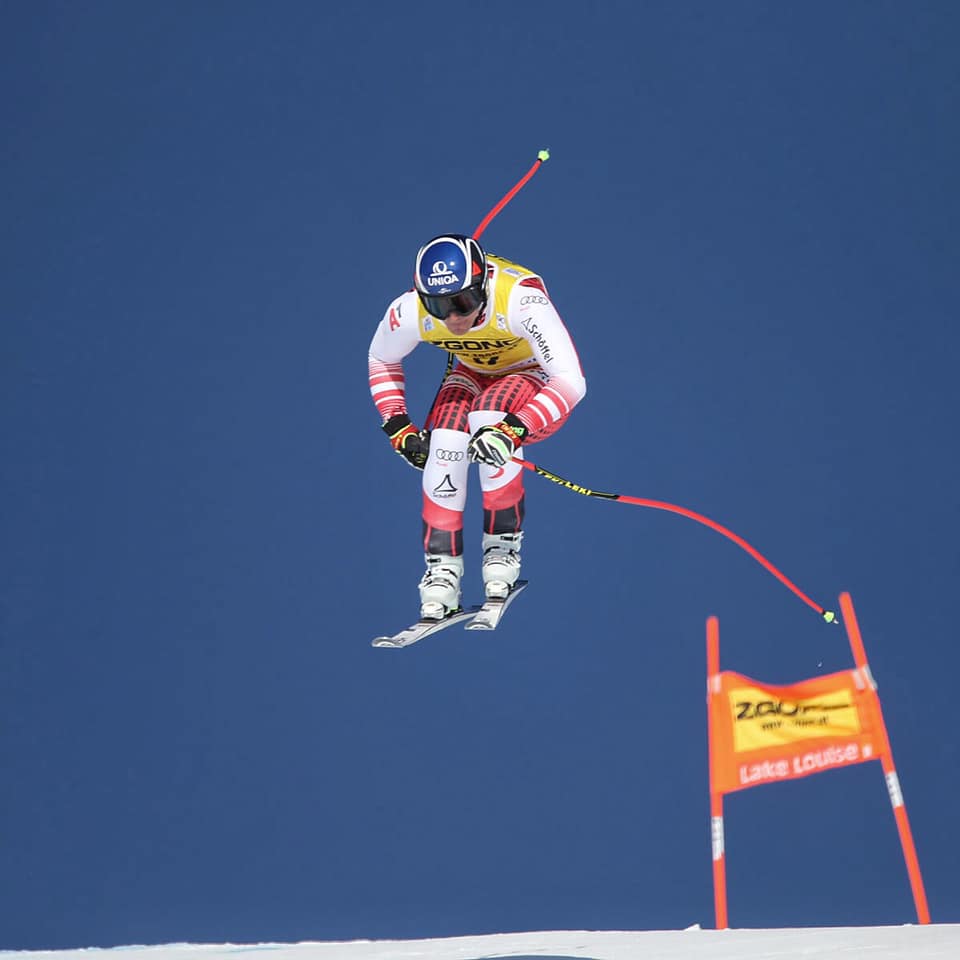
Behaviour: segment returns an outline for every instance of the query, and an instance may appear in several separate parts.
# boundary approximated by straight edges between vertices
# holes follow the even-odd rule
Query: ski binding
[[[525,580],[519,580],[504,598],[486,600],[474,616],[466,626],[467,630],[492,630],[496,628],[504,612],[514,599],[529,583]]]

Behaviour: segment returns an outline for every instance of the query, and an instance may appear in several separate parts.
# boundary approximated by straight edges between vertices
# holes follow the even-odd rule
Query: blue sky
[[[533,460],[585,486],[685,505],[735,529],[825,607],[852,593],[883,702],[935,921],[960,921],[955,797],[960,785],[955,716],[960,461],[956,449],[960,16],[952,3],[604,3],[563,10],[543,2],[446,9],[378,3],[329,9],[312,3],[2,3],[0,7],[2,402],[0,608],[0,769],[3,773],[0,948],[59,948],[127,943],[417,937],[539,929],[660,929],[712,923],[704,693],[706,617],[720,617],[723,666],[777,684],[849,666],[847,642],[731,543],[682,517],[582,498],[533,476],[528,481],[524,575],[532,582],[495,635],[453,631],[403,652],[372,650],[369,639],[413,618],[421,566],[418,476],[389,451],[366,387],[366,348],[387,303],[409,285],[417,246],[441,230],[470,232],[546,146],[553,157],[483,235],[488,249],[540,271],[577,344],[590,392],[562,432],[529,452]],[[726,805],[731,925],[746,927],[910,922],[914,911],[879,764],[731,796]],[[410,409],[421,420],[443,371],[443,357],[422,346],[407,362]],[[471,491],[467,529],[467,596],[479,593],[480,501]]]

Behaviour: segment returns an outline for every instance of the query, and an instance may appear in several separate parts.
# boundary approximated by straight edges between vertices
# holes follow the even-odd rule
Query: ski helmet
[[[468,314],[487,303],[487,266],[484,251],[475,239],[460,234],[444,234],[431,239],[418,251],[415,269],[415,286],[424,308],[434,317],[443,320],[455,312],[462,315]]]

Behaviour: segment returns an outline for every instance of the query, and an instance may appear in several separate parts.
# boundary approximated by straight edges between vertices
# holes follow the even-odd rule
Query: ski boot
[[[507,597],[519,577],[521,564],[519,552],[523,535],[521,531],[507,534],[483,534],[483,549],[482,576],[486,599],[501,599]]]
[[[425,554],[427,569],[419,585],[419,589],[421,605],[420,612],[421,619],[432,620],[441,620],[460,608],[460,582],[464,568],[463,557],[438,554]]]

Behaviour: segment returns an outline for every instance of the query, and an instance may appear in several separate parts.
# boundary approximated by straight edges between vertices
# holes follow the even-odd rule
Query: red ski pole
[[[545,148],[539,151],[537,159],[528,171],[488,213],[474,231],[473,238],[478,240],[481,235],[489,224],[533,176],[543,163],[550,158],[549,150]],[[452,370],[454,362],[454,354],[449,352],[444,374],[441,380],[441,386]],[[427,415],[427,429],[430,425],[430,414],[436,401],[436,395]]]
[[[718,523],[703,515],[684,507],[660,501],[592,490],[567,480],[529,461],[514,458],[514,462],[535,473],[574,492],[590,497],[614,501],[671,512],[689,518],[714,530],[733,542],[743,549],[806,604],[813,609],[828,623],[839,623],[835,612],[826,609],[811,599],[757,550],[737,534]]]
[[[488,225],[532,177],[544,162],[549,159],[549,149],[543,149],[538,152],[538,158],[527,172],[489,212],[474,231],[473,238],[478,240]]]

